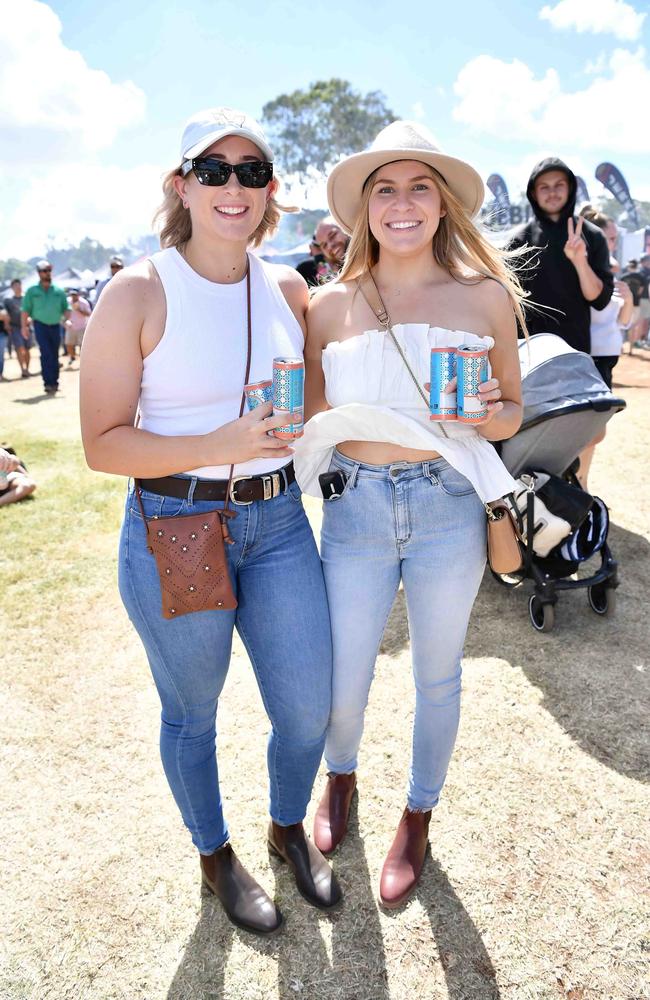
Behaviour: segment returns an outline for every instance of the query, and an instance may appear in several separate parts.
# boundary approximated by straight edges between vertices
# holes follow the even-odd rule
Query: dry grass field
[[[236,646],[219,716],[220,770],[234,844],[242,859],[277,899],[287,918],[283,934],[262,942],[232,928],[213,899],[201,895],[197,859],[168,792],[157,753],[159,706],[141,646],[122,609],[115,584],[116,549],[124,482],[86,470],[78,437],[77,371],[62,372],[62,393],[52,400],[41,395],[40,379],[19,381],[13,360],[5,368],[12,381],[0,386],[0,438],[12,441],[40,484],[34,499],[0,510],[2,775],[0,1000],[274,1000],[639,1000],[650,997],[648,911],[648,765],[650,529],[650,355],[623,360],[617,372],[629,409],[614,419],[594,462],[592,486],[612,508],[612,547],[622,566],[616,618],[599,619],[590,611],[584,592],[561,597],[555,632],[539,636],[529,625],[524,592],[506,592],[486,576],[472,616],[465,653],[462,725],[444,796],[431,824],[431,852],[418,893],[403,909],[386,914],[376,904],[378,876],[404,802],[413,702],[405,611],[400,594],[387,628],[367,718],[351,834],[333,861],[345,892],[345,905],[331,917],[315,912],[298,895],[287,872],[266,854],[265,715],[241,644]],[[315,526],[319,505],[309,503]]]

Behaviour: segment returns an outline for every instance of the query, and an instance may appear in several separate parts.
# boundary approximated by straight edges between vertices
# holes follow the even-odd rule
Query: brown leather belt
[[[230,499],[235,505],[248,505],[257,500],[267,500],[279,496],[295,479],[295,472],[292,462],[284,467],[267,474],[251,477],[235,476],[232,481]],[[192,479],[169,476],[155,479],[142,479],[138,481],[143,490],[164,496],[185,499],[189,496]],[[212,480],[198,479],[193,494],[193,500],[225,501],[228,484],[228,480]]]

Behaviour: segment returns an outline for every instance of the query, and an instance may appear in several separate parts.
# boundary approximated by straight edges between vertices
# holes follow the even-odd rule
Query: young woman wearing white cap
[[[335,168],[328,181],[328,200],[333,217],[352,238],[339,278],[314,294],[308,313],[306,417],[314,413],[294,454],[297,474],[303,490],[319,496],[319,474],[327,473],[320,485],[333,496],[324,503],[321,549],[331,613],[334,659],[332,712],[325,750],[329,782],[315,818],[314,841],[329,855],[345,836],[368,694],[384,626],[401,580],[407,600],[416,695],[412,758],[407,803],[382,872],[379,897],[386,907],[397,907],[413,889],[422,871],[432,807],[437,804],[454,746],[459,716],[461,657],[468,620],[485,566],[486,515],[483,504],[512,490],[515,484],[490,443],[514,435],[521,421],[516,318],[523,324],[521,288],[505,263],[505,256],[488,244],[471,221],[483,202],[483,183],[471,166],[440,153],[427,130],[415,123],[395,122],[380,133],[369,151],[348,157]],[[476,426],[431,421],[416,381],[426,394],[431,347],[487,346],[493,376],[481,386],[480,397],[487,402],[487,416]]]
[[[161,755],[171,790],[200,855],[204,883],[218,896],[232,922],[261,935],[277,931],[282,919],[274,903],[239,863],[230,846],[220,797],[215,750],[215,711],[228,668],[233,628],[237,628],[249,654],[272,727],[268,755],[271,790],[269,844],[291,867],[301,894],[323,910],[337,903],[341,893],[326,861],[304,834],[302,823],[322,753],[331,695],[331,640],[325,590],[317,550],[303,509],[287,443],[267,434],[287,418],[272,418],[270,402],[239,418],[250,332],[250,381],[270,378],[274,355],[302,356],[307,287],[295,270],[266,264],[248,251],[276,227],[279,217],[271,151],[258,124],[242,113],[219,107],[193,116],[182,135],[181,165],[165,177],[160,251],[147,261],[121,271],[105,289],[84,338],[81,380],[82,430],[88,462],[93,469],[135,477],[140,490],[129,489],[120,547],[120,590],[127,611],[144,644],[162,704]],[[147,547],[147,525],[171,516],[180,526],[184,516],[223,510],[226,496],[235,515],[228,520],[232,543],[224,546],[238,603],[237,610],[213,609],[175,617],[174,606],[161,613],[161,586],[154,559]]]

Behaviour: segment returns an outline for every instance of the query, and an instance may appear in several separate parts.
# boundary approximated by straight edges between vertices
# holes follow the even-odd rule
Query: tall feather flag
[[[635,228],[639,228],[639,221],[635,203],[631,196],[627,183],[619,169],[611,163],[603,162],[596,167],[595,176],[614,196],[625,208],[629,221]]]
[[[584,180],[581,176],[576,175],[577,192],[576,193],[576,200],[578,204],[590,203],[590,198],[586,184]]]
[[[487,181],[487,185],[489,189],[494,196],[496,213],[499,224],[506,225],[509,220],[510,201],[507,186],[502,176],[493,172],[489,177]]]

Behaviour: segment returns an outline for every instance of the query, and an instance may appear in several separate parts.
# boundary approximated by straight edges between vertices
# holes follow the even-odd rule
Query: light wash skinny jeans
[[[123,603],[144,645],[162,705],[160,747],[163,766],[175,801],[196,846],[202,854],[210,854],[229,838],[223,811],[215,750],[217,705],[229,666],[233,629],[237,630],[247,650],[272,728],[268,745],[271,817],[283,827],[303,820],[322,754],[331,698],[331,639],[326,595],[318,551],[302,505],[300,489],[295,481],[277,498],[232,508],[238,515],[228,521],[234,544],[225,546],[238,609],[194,612],[172,620],[162,618],[160,585],[154,557],[147,551],[145,528],[133,490],[129,491],[120,543],[119,582]],[[143,491],[142,498],[146,517],[198,514],[224,507],[223,503],[169,498]],[[246,774],[238,773],[235,780],[246,782]],[[246,730],[241,732],[242,745],[248,740]]]
[[[324,752],[329,772],[348,773],[356,770],[367,702],[381,638],[400,583],[402,579],[407,603],[416,699],[411,766],[407,802],[410,810],[425,811],[437,805],[454,746],[459,722],[461,682],[461,657],[470,613],[482,578],[486,557],[486,514],[470,482],[443,459],[413,464],[402,462],[381,466],[356,463],[335,451],[330,469],[340,469],[349,477],[341,498],[324,502],[321,550],[330,611],[334,654],[332,708]]]

